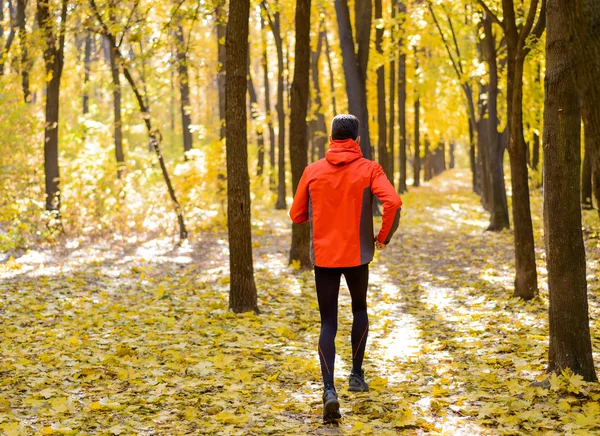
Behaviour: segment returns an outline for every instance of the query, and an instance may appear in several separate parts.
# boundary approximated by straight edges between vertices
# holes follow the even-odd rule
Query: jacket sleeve
[[[373,172],[371,184],[371,190],[383,204],[383,211],[382,226],[376,240],[387,245],[390,241],[392,236],[398,227],[399,224],[402,201],[400,197],[395,191],[394,187],[389,181],[382,168],[378,163]]]
[[[305,168],[294,197],[292,206],[289,213],[290,217],[295,224],[301,224],[309,221],[309,202],[308,179]]]

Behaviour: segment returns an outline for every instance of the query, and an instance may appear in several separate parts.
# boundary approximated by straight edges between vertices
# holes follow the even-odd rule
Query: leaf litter
[[[2,355],[0,362],[0,432],[6,436],[82,434],[120,435],[237,434],[359,435],[430,434],[506,434],[515,435],[600,433],[600,387],[569,373],[548,378],[545,372],[548,339],[546,278],[539,194],[532,196],[541,296],[528,303],[512,298],[513,249],[511,232],[486,233],[487,216],[468,187],[468,173],[456,169],[405,195],[401,228],[393,243],[373,260],[369,296],[371,332],[364,367],[372,392],[353,396],[345,389],[351,364],[350,334],[351,324],[350,298],[343,284],[337,341],[336,384],[340,396],[343,419],[338,426],[322,424],[320,373],[316,345],[320,328],[312,274],[286,266],[290,229],[286,214],[257,203],[253,220],[255,271],[261,314],[236,315],[228,311],[228,271],[226,233],[221,231],[203,233],[183,247],[175,247],[171,239],[156,239],[132,244],[101,242],[30,252],[0,265],[0,308]],[[597,266],[600,250],[596,239],[586,241],[592,338],[595,361],[599,359],[600,304]],[[591,214],[584,213],[584,226],[598,226]]]

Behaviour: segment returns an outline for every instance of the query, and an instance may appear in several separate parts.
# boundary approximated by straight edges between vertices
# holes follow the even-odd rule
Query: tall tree
[[[479,192],[477,181],[478,179],[477,168],[475,164],[475,145],[476,139],[473,133],[477,132],[477,128],[480,116],[476,113],[472,84],[464,71],[461,53],[451,17],[443,3],[441,6],[446,16],[450,33],[453,43],[452,49],[439,22],[431,1],[429,0],[427,5],[435,24],[459,82],[462,90],[469,122],[470,142],[470,157],[473,176],[473,192]],[[483,159],[483,170],[487,172],[487,161]],[[426,172],[426,178],[430,175]]]
[[[377,111],[378,133],[378,159],[389,180],[393,183],[393,174],[390,173],[389,160],[386,137],[387,133],[387,116],[386,107],[385,84],[385,68],[383,63],[377,67],[377,97],[378,107]],[[375,44],[377,53],[383,57],[383,38],[384,28],[378,25],[375,32],[376,36]],[[382,0],[375,0],[375,20],[383,20],[383,15]]]
[[[311,53],[311,70],[312,85],[314,96],[314,107],[316,118],[314,122],[314,129],[312,129],[312,142],[319,159],[325,157],[325,149],[327,141],[327,129],[325,116],[323,112],[320,83],[320,55],[323,47],[323,43],[326,37],[326,30],[324,27],[324,20],[319,25],[320,29],[318,35],[316,50]]]
[[[270,145],[269,150],[269,161],[270,165],[269,178],[269,185],[272,190],[275,186],[275,181],[274,177],[275,173],[275,134],[273,124],[271,109],[270,85],[268,71],[268,61],[267,38],[264,18],[261,13],[260,21],[261,25],[262,61],[265,107],[266,120],[269,132],[269,141]]]
[[[532,47],[530,36],[539,40],[545,28],[545,8],[546,0],[542,0],[542,5],[537,24],[534,24],[540,0],[531,0],[524,21],[517,17],[514,0],[502,0],[502,8],[503,16],[502,21],[492,12],[483,0],[478,0],[492,19],[503,28],[507,50],[507,116],[508,148],[511,165],[512,200],[515,252],[515,288],[514,295],[526,299],[532,299],[537,294],[537,278],[528,180],[527,157],[527,149],[523,134],[523,71],[525,59]]]
[[[248,169],[246,92],[247,88],[249,15],[250,0],[237,0],[230,2],[226,34],[227,67],[226,92],[226,118],[227,132],[226,145],[228,210],[228,227],[230,258],[230,286],[229,307],[236,313],[251,311],[258,312],[256,287],[254,280],[251,235],[251,211],[250,188]]]
[[[580,114],[577,95],[574,91],[573,68],[569,41],[571,34],[565,12],[561,11],[560,4],[563,0],[548,0],[546,50],[546,68],[544,114],[544,221],[549,293],[549,371],[559,373],[568,368],[588,381],[597,381],[593,360],[588,313],[585,252],[581,224],[580,195]]]
[[[600,207],[600,85],[600,31],[600,8],[598,2],[594,0],[577,0],[573,3],[560,0],[561,12],[567,17],[571,38],[569,48],[574,57],[574,75],[583,115],[585,138],[586,146],[592,150],[593,184],[593,194],[596,200],[596,204]]]
[[[496,46],[496,39],[493,32],[492,20],[488,13],[482,18],[482,25],[484,33],[484,38],[481,45],[484,59],[488,67],[487,104],[487,130],[489,150],[489,171],[491,195],[490,202],[490,224],[487,230],[498,231],[509,227],[509,217],[504,176],[503,160],[505,147],[498,132],[498,107],[497,103],[499,90],[498,85],[498,70]]]
[[[333,112],[334,116],[337,115],[337,106],[335,94],[334,77],[334,73],[332,67],[330,46],[328,40],[327,32],[325,32],[324,37],[326,58],[328,67],[329,77],[330,91],[332,100],[332,104]]]
[[[44,37],[44,49],[43,53],[46,75],[49,79],[47,83],[45,111],[44,150],[45,183],[46,193],[46,210],[59,212],[60,206],[59,171],[58,152],[59,105],[60,95],[60,86],[64,62],[64,53],[68,0],[61,0],[61,5],[59,18],[54,13],[55,7],[51,4],[51,0],[38,0],[37,7],[37,16],[39,25]]]
[[[296,63],[294,69],[294,77],[291,92],[290,137],[289,141],[290,147],[290,158],[292,170],[292,188],[295,193],[305,167],[307,166],[307,141],[306,122],[309,88],[309,62],[305,61],[310,58],[311,53],[310,46],[310,18],[311,0],[297,0],[295,18],[295,55]],[[292,224],[292,239],[289,262],[299,261],[302,268],[308,268],[312,266],[309,253],[310,245],[310,226],[306,224]]]
[[[398,0],[398,7],[400,16],[401,36],[399,40],[398,77],[397,81],[398,91],[398,108],[399,140],[399,183],[398,190],[401,194],[407,191],[407,153],[406,146],[407,146],[406,113],[406,46],[403,27],[406,20],[406,7],[403,0]]]
[[[418,51],[416,46],[414,50],[415,60],[415,78],[414,101],[414,146],[413,169],[414,178],[413,181],[413,186],[417,187],[420,186],[420,173],[421,169],[420,144],[420,96],[418,88],[419,78],[419,66]]]
[[[83,60],[84,66],[84,79],[83,88],[82,107],[83,105],[82,111],[84,115],[89,113],[89,86],[91,67],[91,60],[93,37],[91,32],[86,32],[85,40],[84,45],[84,56]]]
[[[358,51],[355,51],[355,47],[349,8],[347,0],[334,0],[338,26],[340,43],[342,55],[342,61],[346,83],[346,89],[348,98],[349,112],[360,119],[359,132],[361,138],[360,145],[363,155],[366,159],[371,159],[372,153],[369,132],[369,118],[367,106],[366,81],[366,75],[368,60],[368,49],[369,45],[372,13],[372,5],[371,0],[367,0],[355,2],[356,32]]]
[[[115,150],[115,154],[117,165],[117,178],[121,178],[125,166],[122,142],[122,130],[121,107],[121,90],[119,62],[118,47],[111,47],[110,54],[110,65],[113,84],[113,122]]]
[[[276,11],[272,18],[268,11],[265,1],[261,4],[264,8],[273,34],[276,46],[278,63],[277,101],[276,108],[278,119],[278,182],[277,199],[275,209],[287,209],[286,198],[285,160],[285,119],[284,96],[284,74],[285,68],[284,63],[283,40],[281,35],[280,12]]]
[[[260,118],[258,110],[258,97],[255,89],[253,80],[249,68],[248,75],[248,91],[250,99],[250,105],[251,117],[255,128],[257,139],[258,153],[257,172],[257,176],[262,176],[264,169],[264,162],[265,152],[264,141],[263,128],[260,122]],[[250,59],[247,64],[250,66]]]
[[[29,79],[29,71],[32,66],[29,59],[28,52],[28,46],[26,24],[26,0],[17,0],[16,21],[19,36],[21,53],[21,63],[20,67],[21,71],[22,86],[25,103],[30,103],[32,102]]]
[[[145,89],[141,91],[139,86],[133,77],[127,66],[123,61],[123,56],[119,48],[123,41],[121,37],[119,44],[113,32],[113,27],[103,18],[101,10],[97,5],[95,0],[88,0],[91,8],[99,23],[106,38],[108,48],[117,58],[117,62],[121,67],[122,71],[134,94],[149,137],[149,146],[155,153],[159,162],[161,172],[171,199],[174,205],[179,227],[179,232],[180,240],[186,239],[188,235],[186,229],[183,211],[179,203],[168,172],[160,147],[162,136],[159,129],[153,128],[151,118],[148,95]],[[143,69],[140,77],[143,85]],[[129,55],[134,56],[133,49]],[[140,50],[143,48],[140,43]]]
[[[221,140],[225,139],[226,134],[225,117],[225,98],[226,50],[226,46],[225,42],[226,34],[226,26],[227,20],[225,8],[226,2],[228,0],[217,0],[215,12],[216,20],[216,31],[218,48],[217,55],[218,68],[217,73],[217,79],[219,106],[220,130],[220,138]]]
[[[193,147],[193,139],[191,129],[191,115],[190,94],[189,83],[188,60],[188,46],[185,41],[183,27],[178,23],[175,35],[176,40],[175,47],[176,45],[177,60],[178,80],[180,95],[180,109],[182,120],[183,146],[185,159],[187,160],[187,154]]]
[[[395,185],[395,118],[395,113],[396,109],[395,104],[395,92],[397,84],[395,67],[397,54],[397,50],[392,50],[390,63],[389,80],[389,111],[388,134],[388,147],[389,155],[388,159],[389,171],[391,175],[391,182],[394,187]],[[392,24],[390,31],[392,44],[396,44],[397,34],[396,16],[397,2],[396,0],[392,0],[390,3],[391,7],[391,13],[390,17]]]

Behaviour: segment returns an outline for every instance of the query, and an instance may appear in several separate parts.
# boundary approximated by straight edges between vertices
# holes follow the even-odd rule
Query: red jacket
[[[381,166],[376,162],[363,158],[361,150],[355,140],[334,140],[324,158],[306,167],[298,186],[290,213],[293,222],[299,224],[310,221],[311,227],[311,258],[315,266],[324,267],[352,267],[368,263],[374,258],[374,240],[372,208],[374,194],[384,204],[382,226],[377,238],[381,242],[387,244],[398,226],[402,201],[387,178]]]

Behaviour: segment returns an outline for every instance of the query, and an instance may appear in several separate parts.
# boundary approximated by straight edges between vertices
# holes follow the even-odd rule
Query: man
[[[368,283],[368,266],[374,256],[374,245],[380,250],[384,249],[398,226],[402,202],[379,164],[362,157],[358,133],[359,121],[355,116],[344,114],[334,117],[331,127],[330,146],[325,158],[306,167],[299,183],[290,213],[291,218],[296,225],[310,221],[311,231],[311,259],[314,265],[316,287],[321,319],[321,327],[318,349],[324,385],[323,402],[323,417],[325,421],[340,419],[339,402],[334,383],[335,340],[337,329],[338,297],[341,276],[344,275],[352,300],[353,321],[351,338],[352,346],[352,370],[349,380],[349,391],[366,392],[370,389],[365,381],[362,366],[369,326],[366,303]],[[384,204],[382,227],[376,239],[373,231],[373,194]]]

